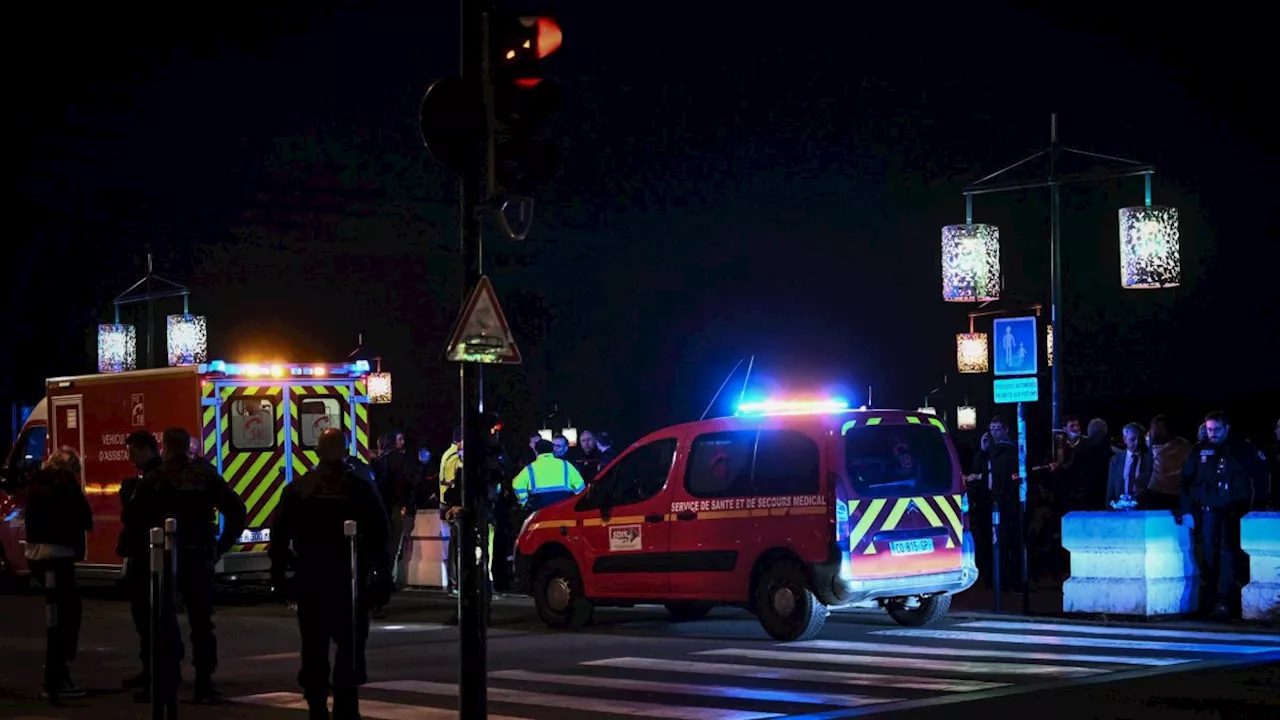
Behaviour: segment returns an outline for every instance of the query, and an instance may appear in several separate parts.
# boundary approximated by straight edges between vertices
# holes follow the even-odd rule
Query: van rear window
[[[862,497],[883,497],[946,494],[951,491],[952,477],[951,458],[943,434],[932,424],[910,425],[881,425],[850,428],[845,438],[845,462],[847,473],[856,493]]]

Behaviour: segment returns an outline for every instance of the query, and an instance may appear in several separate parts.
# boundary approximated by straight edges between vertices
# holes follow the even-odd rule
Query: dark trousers
[[[179,554],[176,582],[177,594],[186,609],[192,653],[192,663],[195,670],[197,684],[208,683],[217,665],[217,644],[214,632],[213,613],[213,564],[209,559],[209,552],[202,550],[194,549]],[[168,663],[169,671],[168,681],[175,687],[180,674],[180,666],[184,652],[176,614],[173,608],[169,608],[166,626],[167,632],[172,641],[173,654]]]
[[[335,659],[332,670],[332,681],[335,720],[357,717],[357,703],[356,688],[366,682],[365,649],[369,634],[369,610],[362,602],[358,602],[354,629],[348,585],[343,584],[323,587],[303,587],[297,611],[301,640],[301,667],[298,680],[309,703],[314,707],[323,707],[329,693],[330,681],[329,643],[336,645]]]
[[[76,659],[83,614],[82,599],[75,578],[75,561],[69,558],[30,562],[30,569],[35,577],[43,584],[48,612],[45,679],[47,691],[55,691],[58,685],[69,680],[69,664]]]
[[[459,539],[458,524],[455,520],[448,523],[449,535],[447,554],[447,585],[448,589],[456,589],[458,586],[458,575],[459,571],[458,562]]]
[[[1217,604],[1225,605],[1228,610],[1234,612],[1240,601],[1240,585],[1238,581],[1241,575],[1240,520],[1248,509],[1230,507],[1203,509],[1200,514],[1199,523],[1201,544],[1202,578],[1201,610],[1211,610]]]
[[[1140,509],[1145,510],[1165,510],[1174,511],[1179,509],[1181,502],[1180,496],[1152,491],[1148,491],[1140,497]]]
[[[999,544],[1001,583],[1006,592],[1020,592],[1022,588],[1022,557],[1024,533],[1021,505],[1016,498],[1000,498],[997,506],[1000,511]]]

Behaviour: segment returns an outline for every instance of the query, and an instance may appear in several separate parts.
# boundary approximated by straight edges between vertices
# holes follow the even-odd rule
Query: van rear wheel
[[[946,616],[951,606],[952,596],[948,594],[940,594],[917,599],[899,599],[891,600],[886,603],[887,612],[894,621],[903,626],[914,627],[932,625]]]
[[[807,640],[816,636],[821,630],[829,614],[829,610],[810,589],[805,573],[799,563],[784,560],[773,564],[763,570],[754,593],[752,609],[765,631],[773,638],[783,641]]]
[[[581,577],[575,563],[568,558],[554,558],[542,564],[539,568],[533,584],[533,593],[537,612],[545,624],[553,628],[581,628],[589,622],[593,613],[593,605],[584,595]]]

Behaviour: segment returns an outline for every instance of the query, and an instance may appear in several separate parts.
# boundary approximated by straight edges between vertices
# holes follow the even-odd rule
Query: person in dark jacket
[[[383,604],[390,589],[389,525],[382,502],[369,484],[345,467],[346,437],[335,428],[323,430],[316,444],[321,463],[284,489],[274,518],[269,549],[273,584],[281,599],[288,600],[287,571],[292,567],[302,650],[299,677],[313,719],[329,720],[327,705],[330,685],[329,650],[331,641],[337,647],[332,677],[334,720],[359,719],[357,687],[366,682],[365,645],[368,637],[370,606]],[[350,549],[343,529],[346,521],[356,521],[358,589],[355,612],[352,607]]]
[[[26,509],[26,554],[32,574],[43,581],[48,602],[55,608],[57,622],[47,641],[44,695],[56,703],[59,699],[83,697],[87,692],[72,683],[68,665],[76,659],[82,616],[82,601],[75,577],[75,564],[85,558],[86,533],[92,532],[92,511],[83,490],[81,479],[82,469],[80,458],[72,450],[62,450],[54,453],[35,477],[30,489]]]
[[[1001,417],[995,415],[990,422],[988,432],[981,438],[978,456],[978,468],[986,474],[988,479],[987,486],[993,510],[1000,512],[1000,528],[999,532],[1001,583],[1006,591],[1015,591],[1021,588],[1021,553],[1022,531],[1021,505],[1019,499],[1020,479],[1018,475],[1018,449],[1009,432],[1007,425]]]
[[[121,517],[123,526],[117,545],[117,552],[125,561],[124,584],[129,597],[131,614],[140,642],[141,673],[122,682],[125,688],[143,689],[150,686],[150,612],[149,527],[126,524],[127,514],[125,510],[131,503],[144,476],[158,469],[161,464],[159,445],[152,433],[144,430],[132,432],[125,440],[130,460],[138,470],[138,474],[122,481],[119,496],[122,510]]]
[[[183,428],[170,428],[163,432],[162,464],[142,479],[133,498],[122,514],[126,527],[163,527],[166,518],[176,518],[177,590],[187,613],[192,649],[192,661],[196,672],[194,698],[198,704],[218,703],[222,698],[211,682],[217,663],[217,648],[212,617],[213,571],[217,562],[238,540],[246,525],[246,509],[244,503],[209,463],[191,459],[189,455],[189,433]],[[166,671],[166,692],[176,692],[180,659],[178,655]],[[222,537],[216,538],[215,511],[221,513],[224,523]],[[149,700],[149,691],[144,690],[134,697],[140,701]],[[176,617],[169,630],[172,638],[178,635]]]
[[[1202,582],[1201,610],[1215,617],[1240,617],[1240,587],[1237,581],[1241,573],[1240,520],[1263,497],[1267,479],[1264,455],[1244,439],[1231,436],[1229,418],[1223,412],[1212,412],[1205,418],[1206,440],[1198,444],[1186,463],[1184,474],[1189,482],[1176,518],[1181,525],[1185,516],[1198,509],[1201,542]]]

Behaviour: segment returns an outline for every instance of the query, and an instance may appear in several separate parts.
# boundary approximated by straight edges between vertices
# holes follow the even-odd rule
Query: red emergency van
[[[136,475],[124,442],[137,429],[160,435],[168,427],[183,427],[199,440],[198,454],[213,464],[244,501],[248,511],[247,526],[235,547],[221,559],[216,572],[227,580],[265,579],[270,566],[266,554],[271,518],[285,484],[317,464],[316,441],[321,431],[332,426],[349,434],[353,456],[369,462],[368,361],[329,364],[272,364],[212,362],[201,365],[49,379],[46,397],[32,410],[0,472],[0,575],[25,575],[23,506],[30,477],[54,450],[70,447],[82,456],[84,489],[93,510],[94,530],[88,537],[86,558],[78,570],[87,577],[118,577],[123,562],[114,549],[121,528],[119,490],[123,479]]]
[[[949,609],[952,595],[970,588],[977,579],[961,466],[944,424],[933,415],[891,410],[852,410],[835,401],[777,401],[744,405],[737,415],[669,427],[640,439],[601,472],[583,493],[538,510],[525,521],[515,547],[516,576],[548,626],[577,627],[588,623],[594,606],[662,603],[676,619],[698,619],[717,605],[741,606],[753,612],[769,635],[782,640],[810,639],[821,630],[830,608],[857,605],[883,607],[901,625],[924,625],[942,618]]]

